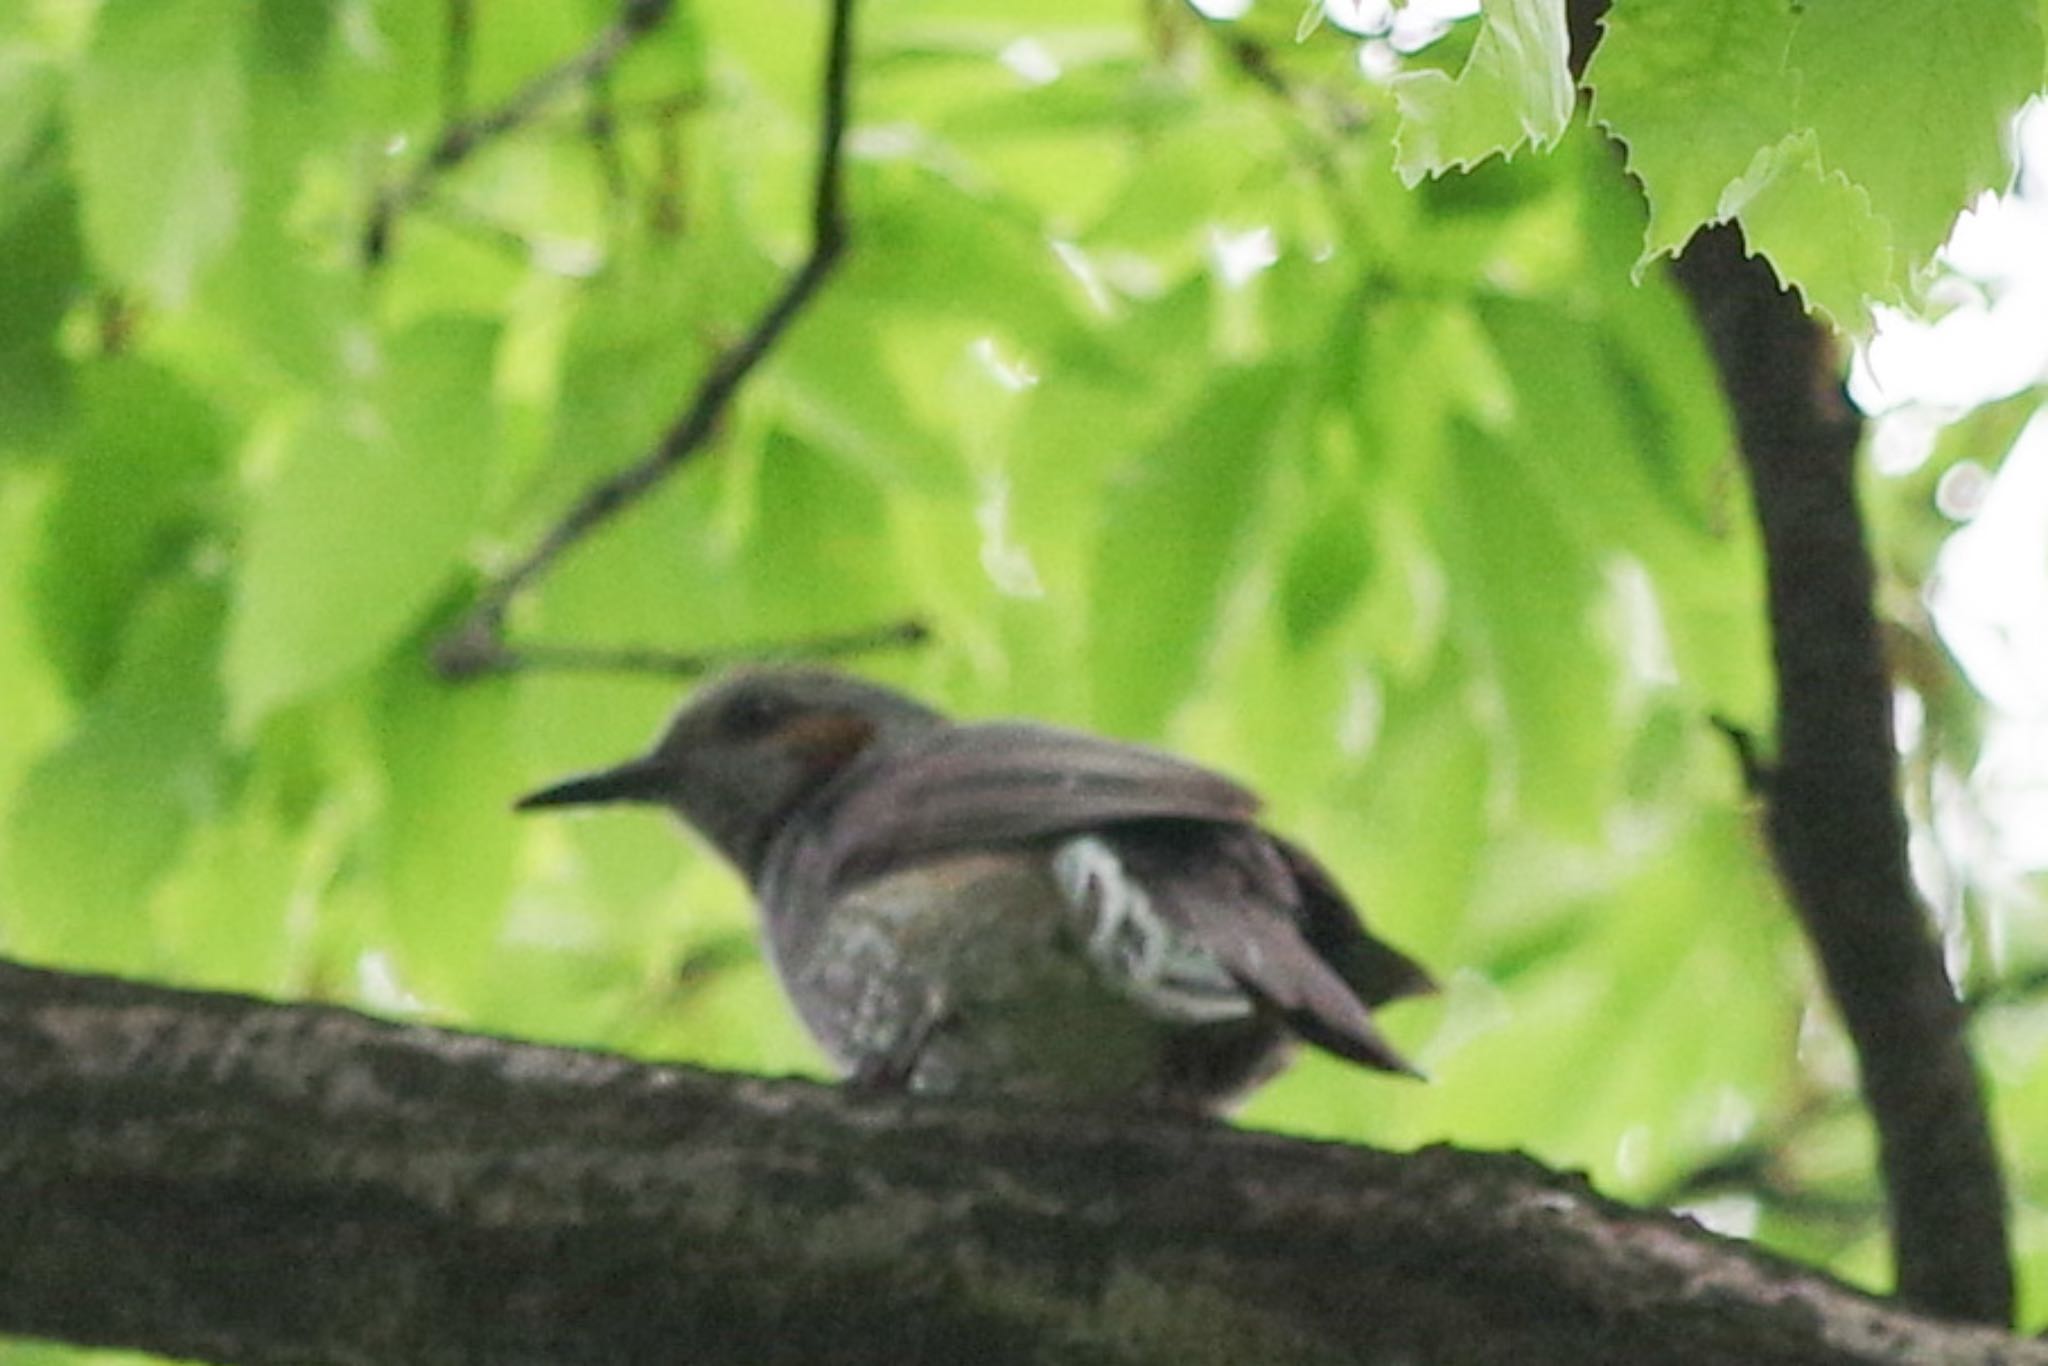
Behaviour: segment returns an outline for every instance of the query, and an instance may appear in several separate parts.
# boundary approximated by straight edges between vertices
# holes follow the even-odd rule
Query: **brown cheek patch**
[[[872,722],[848,712],[818,712],[797,717],[777,730],[776,741],[815,772],[822,774],[837,770],[858,755],[874,739],[875,727]]]

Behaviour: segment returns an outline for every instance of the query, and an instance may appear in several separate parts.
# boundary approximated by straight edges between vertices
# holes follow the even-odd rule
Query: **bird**
[[[1436,989],[1420,964],[1370,934],[1330,873],[1304,848],[1259,826],[1260,799],[1234,780],[1160,750],[1027,721],[958,722],[902,692],[830,669],[756,666],[732,673],[690,696],[644,755],[537,790],[515,803],[523,811],[615,802],[666,807],[745,878],[760,912],[767,954],[802,1023],[850,1084],[881,1091],[989,1096],[1203,1115],[1226,1114],[1285,1066],[1298,1040],[1369,1069],[1419,1076],[1374,1024],[1374,1008]]]

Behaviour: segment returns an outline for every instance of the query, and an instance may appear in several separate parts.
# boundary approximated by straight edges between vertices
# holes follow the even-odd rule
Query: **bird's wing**
[[[835,798],[809,870],[825,883],[840,885],[953,850],[1075,835],[1111,852],[1159,930],[1162,951],[1143,956],[1166,975],[1149,988],[1191,1010],[1229,983],[1209,980],[1174,953],[1173,944],[1192,948],[1317,1046],[1385,1071],[1413,1071],[1372,1024],[1369,1006],[1431,988],[1427,974],[1405,957],[1371,937],[1325,871],[1308,854],[1257,829],[1258,798],[1236,782],[1170,755],[1075,732],[1027,724],[987,724],[941,728],[859,766]]]
[[[837,878],[859,877],[937,853],[979,846],[1000,846],[1133,821],[1172,819],[1236,824],[1253,819],[1259,801],[1248,789],[1207,769],[1150,749],[1051,727],[1016,723],[940,727],[857,765],[831,804],[828,860]]]
[[[1331,883],[1309,887],[1295,873],[1288,847],[1252,826],[1209,827],[1166,824],[1115,831],[1108,835],[1134,882],[1143,888],[1150,910],[1170,931],[1212,957],[1244,989],[1284,1018],[1295,1033],[1321,1048],[1370,1067],[1415,1075],[1415,1070],[1376,1029],[1369,1007],[1398,995],[1428,989],[1428,977],[1403,955],[1371,938]],[[1374,975],[1362,983],[1345,971],[1354,957],[1374,968]],[[1390,991],[1395,963],[1403,967],[1400,990]],[[1326,943],[1342,951],[1332,957]]]

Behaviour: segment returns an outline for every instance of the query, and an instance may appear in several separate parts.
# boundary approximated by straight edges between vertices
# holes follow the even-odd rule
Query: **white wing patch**
[[[1212,955],[1178,934],[1157,914],[1147,889],[1126,870],[1115,849],[1096,836],[1078,836],[1057,846],[1052,862],[1056,882],[1087,936],[1086,953],[1107,981],[1156,1014],[1181,1022],[1202,1023],[1244,1017],[1254,1010],[1251,998]]]

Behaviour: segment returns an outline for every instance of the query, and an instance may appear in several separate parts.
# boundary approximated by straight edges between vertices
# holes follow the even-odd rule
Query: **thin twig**
[[[681,232],[684,224],[684,170],[682,144],[681,111],[677,110],[654,124],[654,136],[656,160],[646,210],[648,226],[657,237],[671,237]]]
[[[2038,1006],[2048,993],[2048,965],[2037,965],[2000,980],[1991,982],[1966,996],[1963,1003],[1964,1010],[1973,1016],[1992,1010]]]
[[[826,659],[924,645],[930,638],[930,629],[920,620],[905,619],[863,629],[693,652],[679,652],[643,647],[591,647],[545,642],[524,642],[513,646],[494,639],[479,642],[455,633],[438,643],[434,661],[445,677],[466,678],[481,674],[536,671],[588,673],[634,673],[682,679],[696,678],[741,664]]]
[[[1350,237],[1366,240],[1331,139],[1333,131],[1349,133],[1366,123],[1366,116],[1333,100],[1321,101],[1330,128],[1317,121],[1301,91],[1290,81],[1271,51],[1256,39],[1244,35],[1235,22],[1201,19],[1198,24],[1212,38],[1230,65],[1268,97],[1267,106],[1275,112],[1275,125],[1327,191],[1329,206],[1351,227]]]
[[[618,137],[618,116],[608,78],[600,78],[589,82],[581,132],[592,153],[604,188],[607,208],[614,211],[631,197],[630,179]]]
[[[1756,737],[1751,731],[1725,716],[1714,714],[1708,718],[1709,722],[1728,742],[1734,754],[1744,781],[1746,791],[1753,796],[1763,796],[1768,793],[1771,781],[1771,768],[1769,762],[1762,754]]]
[[[1678,1172],[1648,1196],[1647,1203],[1667,1207],[1728,1189],[1748,1192],[1782,1206],[1798,1202],[1804,1195],[1784,1172],[1792,1151],[1822,1125],[1842,1120],[1857,1104],[1851,1093],[1814,1090],[1785,1108],[1757,1132],[1708,1154],[1691,1167]],[[1868,1203],[1868,1214],[1882,1213],[1874,1200]]]
[[[380,193],[373,207],[363,237],[363,260],[374,268],[387,256],[396,218],[426,194],[433,183],[490,142],[535,120],[562,92],[598,78],[610,70],[631,46],[665,19],[675,0],[624,0],[617,16],[581,51],[538,75],[494,108],[445,126],[423,159],[406,176]]]
[[[469,102],[469,80],[472,60],[474,27],[474,0],[444,0],[446,7],[445,48],[442,75],[442,120],[445,127],[454,127],[467,117]]]
[[[652,448],[638,460],[592,486],[516,565],[485,587],[467,619],[435,650],[443,669],[458,677],[496,669],[488,654],[509,650],[502,640],[502,621],[508,602],[547,571],[569,549],[649,493],[706,446],[741,385],[828,278],[845,247],[847,236],[842,187],[843,144],[847,125],[854,0],[833,0],[824,73],[818,161],[815,174],[809,252],[745,335],[715,358],[685,408]]]

